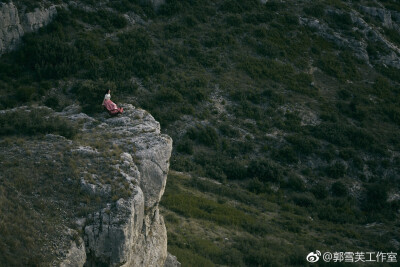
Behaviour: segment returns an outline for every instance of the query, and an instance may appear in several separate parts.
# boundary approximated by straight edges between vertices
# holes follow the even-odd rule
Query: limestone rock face
[[[172,255],[173,254],[168,253],[167,258],[164,264],[164,267],[180,267],[181,265],[181,263],[177,260],[176,256]]]
[[[352,31],[356,31],[363,36],[360,38],[356,38],[340,30],[331,28],[327,23],[320,19],[306,17],[300,18],[300,24],[306,25],[314,30],[317,34],[326,39],[335,43],[339,47],[349,49],[360,59],[369,64],[373,62],[400,69],[400,49],[380,32],[378,28],[373,25],[366,22],[358,11],[352,10],[349,14],[352,21]],[[395,29],[395,30],[400,31],[400,27],[397,21],[399,21],[398,16],[400,17],[399,13],[380,8],[362,6],[361,8],[362,12],[371,16],[376,17],[382,22],[382,27]],[[376,59],[371,59],[367,51],[368,42],[375,42],[389,51],[387,54],[381,55]],[[342,15],[344,12],[334,9],[328,9],[326,13]]]
[[[87,260],[84,266],[163,266],[167,256],[167,234],[163,218],[159,213],[158,204],[164,192],[169,166],[169,161],[172,149],[172,139],[168,136],[160,133],[160,125],[148,112],[126,104],[124,108],[124,114],[110,118],[105,112],[103,117],[95,119],[77,114],[80,109],[67,109],[61,115],[71,119],[84,120],[84,132],[107,136],[108,140],[121,149],[120,160],[113,166],[119,175],[128,181],[131,192],[129,198],[122,198],[89,216],[84,229],[84,236]],[[89,184],[82,180],[82,188],[91,187],[85,191],[100,195],[106,195],[111,189],[99,184]],[[79,147],[73,150],[74,153],[90,153],[97,156],[97,152],[86,147]]]
[[[365,6],[361,6],[361,10],[366,13],[372,16],[377,17],[382,21],[382,25],[386,27],[391,28],[392,26],[392,21],[391,12],[388,10],[382,8],[370,7]]]
[[[34,150],[46,151],[43,156],[49,160],[62,153],[71,157],[76,175],[76,184],[83,193],[98,199],[99,207],[95,206],[78,218],[68,218],[56,226],[60,229],[65,229],[61,234],[61,239],[53,240],[49,252],[56,256],[51,265],[67,267],[92,266],[163,266],[167,258],[167,233],[163,217],[159,212],[159,202],[164,192],[172,149],[172,139],[168,136],[160,133],[160,124],[146,111],[123,103],[124,113],[112,118],[105,112],[92,116],[82,113],[80,107],[74,104],[57,113],[47,107],[31,107],[25,106],[7,110],[1,110],[0,114],[22,111],[29,113],[39,109],[52,116],[58,116],[74,122],[80,133],[76,139],[70,140],[55,134],[47,134],[41,141],[33,141],[30,147]],[[72,179],[66,176],[65,183],[71,183]],[[98,148],[92,146],[94,141]]]
[[[57,13],[56,6],[51,6],[47,9],[43,8],[37,8],[32,12],[27,13],[22,16],[21,22],[25,33],[35,31],[51,22],[53,18]]]
[[[73,241],[71,242],[71,246],[64,260],[60,263],[60,267],[67,267],[82,266],[85,264],[86,260],[86,255],[85,246],[83,241],[81,237],[79,237],[77,241],[78,242]]]
[[[14,48],[17,44],[20,38],[24,33],[19,17],[17,9],[12,3],[7,4],[5,3],[0,3],[0,54],[10,49]]]
[[[9,3],[0,3],[0,55],[8,51],[15,49],[18,45],[22,36],[26,33],[35,31],[49,23],[57,13],[56,6],[51,6],[48,8],[36,8],[33,12],[29,12],[24,14],[19,14],[19,11],[15,5],[11,2]]]

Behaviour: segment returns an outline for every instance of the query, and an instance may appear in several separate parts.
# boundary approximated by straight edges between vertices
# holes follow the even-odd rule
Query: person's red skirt
[[[122,114],[123,112],[123,108],[118,108],[116,104],[110,100],[105,100],[104,102],[104,106],[106,110],[107,110],[110,115],[116,115],[120,113]]]

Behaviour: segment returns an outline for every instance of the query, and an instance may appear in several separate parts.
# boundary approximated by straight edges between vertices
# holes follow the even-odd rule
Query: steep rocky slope
[[[66,8],[58,9],[53,21],[36,33],[26,34],[18,49],[2,55],[0,62],[0,110],[29,105],[49,106],[65,118],[75,102],[100,125],[105,118],[98,115],[102,110],[99,104],[106,88],[112,90],[114,98],[148,110],[174,142],[168,185],[161,205],[168,231],[168,248],[182,263],[191,266],[242,265],[306,265],[305,255],[316,249],[330,251],[399,251],[400,181],[400,139],[399,0],[323,0],[319,1],[251,0],[169,0],[155,9],[153,5],[163,1],[119,0],[102,0],[56,1],[46,0],[47,4],[65,4]],[[0,221],[0,231],[10,238],[12,232],[27,244],[33,244],[26,233],[51,228],[52,216],[46,218],[41,228],[37,225],[42,213],[60,215],[67,210],[69,218],[88,218],[85,222],[71,223],[72,237],[87,237],[87,262],[119,261],[108,255],[97,235],[120,218],[108,218],[109,210],[107,203],[116,203],[121,197],[127,201],[132,193],[120,171],[114,168],[125,151],[107,141],[108,135],[96,137],[96,131],[80,131],[72,141],[81,145],[63,159],[55,152],[39,166],[34,157],[44,158],[36,150],[57,151],[39,134],[48,133],[74,138],[74,129],[89,127],[82,115],[73,111],[77,126],[62,127],[64,121],[49,119],[52,123],[39,121],[48,114],[19,115],[0,129],[5,139],[2,160],[10,173],[6,175],[6,186],[0,187],[0,206],[7,222]],[[0,247],[11,262],[15,258],[8,251],[17,253],[20,246],[12,239],[3,238],[8,244]],[[13,228],[14,213],[20,213],[37,227]],[[14,0],[14,5],[33,3],[28,12],[45,1]],[[60,258],[73,253],[79,255],[81,241],[73,249],[57,254]],[[56,177],[73,177],[72,183],[58,186]],[[155,199],[160,192],[145,189],[150,185],[143,183],[141,190]],[[124,252],[126,248],[117,245],[115,253],[128,260],[131,256]],[[50,236],[54,239],[65,230],[56,228]],[[115,172],[116,182],[102,174]],[[37,133],[34,142],[24,136]],[[135,236],[124,229],[112,231]],[[42,245],[46,251],[52,251],[53,246]],[[33,168],[28,180],[23,177]],[[37,127],[26,118],[39,122]],[[103,156],[91,158],[97,151]],[[71,238],[64,238],[67,248]],[[86,171],[82,182],[80,171]],[[129,174],[120,163],[120,170]]]
[[[8,51],[15,49],[20,43],[22,36],[26,33],[32,32],[37,30],[42,27],[48,24],[57,13],[55,4],[47,8],[37,8],[31,12],[22,12],[15,6],[13,2],[9,3],[0,3],[0,55]]]
[[[72,141],[58,135],[46,135],[43,140],[26,140],[27,144],[20,153],[28,160],[30,155],[35,155],[36,161],[40,161],[42,166],[49,161],[55,161],[60,157],[69,155],[75,170],[76,176],[65,177],[60,183],[75,184],[81,188],[83,194],[97,198],[101,201],[100,209],[93,208],[85,216],[77,218],[64,210],[67,214],[56,228],[63,232],[56,242],[51,237],[45,238],[44,249],[52,239],[56,249],[50,249],[46,253],[59,256],[52,263],[64,266],[153,266],[163,266],[167,256],[167,236],[163,218],[159,211],[158,205],[165,188],[172,146],[172,138],[160,133],[160,124],[147,112],[127,104],[123,115],[111,118],[106,115],[101,115],[96,118],[90,117],[79,111],[79,106],[75,105],[69,107],[61,113],[56,114],[46,107],[29,108],[25,107],[1,111],[1,116],[8,116],[13,112],[33,112],[37,109],[43,110],[52,116],[59,116],[82,126],[79,135]],[[11,153],[12,157],[18,157],[17,146],[6,147],[2,157]],[[53,234],[45,229],[38,236]],[[29,146],[29,155],[23,153]],[[63,207],[70,211],[76,207]],[[86,204],[77,202],[78,207]],[[94,165],[98,165],[97,170],[93,170]],[[90,146],[93,142],[97,147]],[[4,157],[1,164],[5,164]],[[58,170],[59,176],[63,172]]]

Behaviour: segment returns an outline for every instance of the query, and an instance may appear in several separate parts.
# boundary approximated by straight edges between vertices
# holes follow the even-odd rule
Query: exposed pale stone
[[[22,36],[26,33],[35,31],[44,26],[48,24],[54,17],[57,13],[56,6],[51,6],[48,8],[37,8],[32,12],[30,12],[20,15],[18,10],[16,6],[11,2],[9,3],[0,3],[0,55],[11,50],[15,49],[18,45]]]
[[[76,225],[83,233],[80,238],[77,233],[73,235],[69,233],[65,234],[67,251],[62,251],[55,261],[55,265],[70,266],[163,266],[167,256],[167,233],[163,217],[159,213],[159,202],[164,192],[172,149],[172,139],[168,136],[160,133],[160,125],[148,112],[128,104],[122,104],[125,112],[116,117],[111,117],[106,113],[90,117],[82,113],[80,108],[76,105],[65,108],[63,112],[56,113],[47,107],[35,107],[35,109],[45,109],[52,116],[56,115],[74,121],[78,115],[82,118],[91,122],[86,127],[82,124],[81,133],[88,138],[97,138],[106,137],[98,141],[111,143],[116,149],[117,155],[111,159],[108,154],[85,143],[87,139],[71,140],[52,134],[45,135],[49,145],[45,149],[49,152],[53,149],[67,148],[65,153],[69,153],[104,164],[109,164],[114,168],[115,172],[104,173],[112,180],[119,179],[126,179],[127,197],[105,203],[98,211],[93,212],[85,218],[76,218],[80,223]],[[83,192],[96,197],[111,199],[112,188],[110,183],[106,183],[100,178],[98,173],[91,173],[91,161],[87,162],[76,162],[76,170],[80,176],[80,185]],[[32,107],[25,106],[7,110],[0,111],[0,113],[14,112],[20,110],[31,111]],[[79,241],[69,244],[70,236]],[[50,153],[45,154],[51,159]],[[51,144],[57,142],[57,147]]]
[[[109,266],[163,266],[167,256],[167,234],[163,218],[159,213],[158,204],[164,192],[172,147],[172,141],[170,137],[160,133],[160,125],[150,114],[129,104],[122,104],[125,113],[116,117],[98,117],[98,121],[82,130],[99,134],[107,134],[109,140],[123,150],[120,156],[120,163],[114,166],[122,176],[131,183],[132,193],[128,200],[120,199],[114,204],[110,203],[108,207],[90,216],[84,231],[85,235],[87,258],[86,266],[98,266],[102,264]],[[98,184],[93,189],[83,180],[82,182],[91,193],[101,195],[102,191]],[[72,115],[69,111],[68,118]]]
[[[181,265],[181,263],[177,260],[176,256],[172,255],[173,254],[168,253],[167,258],[164,264],[164,267],[180,267]]]
[[[82,238],[80,237],[79,236],[77,241],[71,241],[71,246],[66,255],[65,259],[61,262],[59,266],[62,267],[71,267],[82,266],[85,264],[86,260],[86,255],[85,246]]]

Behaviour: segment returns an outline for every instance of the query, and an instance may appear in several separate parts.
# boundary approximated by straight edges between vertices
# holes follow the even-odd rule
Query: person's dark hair
[[[110,90],[111,89],[107,89],[105,92],[105,94],[109,94],[108,93]]]

